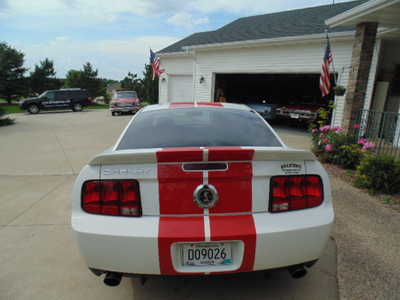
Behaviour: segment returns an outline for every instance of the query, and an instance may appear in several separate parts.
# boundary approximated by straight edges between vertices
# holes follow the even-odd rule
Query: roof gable
[[[178,52],[183,51],[181,47],[217,43],[236,42],[241,41],[299,36],[324,33],[326,28],[325,20],[330,18],[365,2],[367,0],[360,0],[356,1],[328,5],[287,11],[241,18],[234,21],[214,31],[202,32],[193,34],[163,49],[158,53]],[[337,27],[329,30],[332,32],[340,32],[354,29],[354,27]]]

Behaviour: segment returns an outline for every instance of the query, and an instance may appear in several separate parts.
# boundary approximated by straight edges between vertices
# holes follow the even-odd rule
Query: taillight
[[[315,207],[321,205],[323,201],[323,185],[320,176],[314,175],[300,175],[298,176],[276,176],[271,178],[270,187],[270,212],[274,213],[305,209]]]
[[[82,207],[85,212],[94,214],[138,217],[142,215],[141,204],[139,190],[139,183],[135,180],[95,180],[93,181],[88,181],[83,184],[82,191]]]

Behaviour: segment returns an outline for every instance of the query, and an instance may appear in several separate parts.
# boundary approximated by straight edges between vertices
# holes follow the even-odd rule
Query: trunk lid
[[[283,148],[211,147],[209,148],[176,148],[114,151],[106,152],[94,158],[90,165],[101,165],[100,174],[101,179],[138,179],[140,187],[143,215],[175,215],[232,214],[259,212],[268,210],[269,186],[269,178],[276,175],[295,174],[305,174],[305,160],[316,160],[311,152]]]

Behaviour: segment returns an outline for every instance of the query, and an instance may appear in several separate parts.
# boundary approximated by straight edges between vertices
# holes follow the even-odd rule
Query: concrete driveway
[[[0,267],[0,299],[7,299],[153,299],[299,299],[338,299],[336,268],[336,250],[334,241],[330,241],[321,260],[306,277],[300,280],[292,280],[286,271],[270,272],[266,278],[263,274],[247,274],[230,277],[193,279],[189,280],[177,279],[149,279],[143,287],[138,280],[124,279],[119,287],[111,288],[104,286],[101,280],[90,273],[78,252],[70,226],[70,193],[72,184],[81,167],[95,154],[109,147],[114,143],[131,116],[111,117],[108,111],[98,111],[47,113],[36,115],[16,114],[16,125],[8,127],[0,127]],[[306,147],[310,144],[308,137],[304,132],[286,128],[280,128],[281,137],[291,146]]]

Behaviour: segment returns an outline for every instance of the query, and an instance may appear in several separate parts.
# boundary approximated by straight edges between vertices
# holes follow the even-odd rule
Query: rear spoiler
[[[112,151],[107,151],[94,157],[90,162],[89,165],[93,166],[98,165],[131,164],[158,163],[157,152],[163,149],[145,149],[143,150],[134,150]],[[272,149],[264,148],[244,148],[248,150],[254,149],[253,161],[312,161],[316,160],[315,155],[309,151],[303,150],[298,150],[285,148],[277,150],[276,148]],[[181,163],[187,160],[179,160]]]

